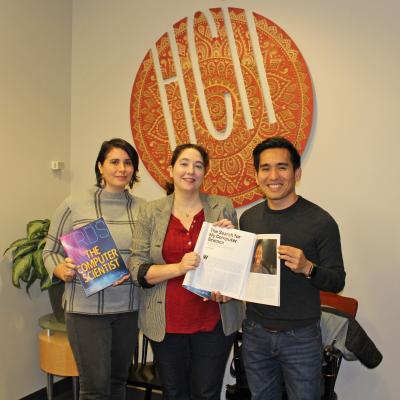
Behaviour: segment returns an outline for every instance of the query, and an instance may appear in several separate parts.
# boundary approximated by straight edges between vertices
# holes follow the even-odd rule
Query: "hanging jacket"
[[[344,358],[349,361],[355,360],[359,360],[362,364],[368,368],[374,368],[378,366],[382,360],[383,356],[369,337],[365,331],[355,319],[350,315],[346,313],[330,307],[322,306],[321,325],[322,341],[324,346],[334,343],[335,347],[342,352]]]

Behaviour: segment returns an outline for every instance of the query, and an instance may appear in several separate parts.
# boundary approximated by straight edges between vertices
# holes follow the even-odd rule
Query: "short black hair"
[[[103,142],[96,160],[95,165],[96,182],[96,186],[100,188],[102,187],[102,176],[98,166],[99,162],[102,166],[109,152],[114,148],[119,148],[125,151],[128,155],[132,162],[134,170],[131,180],[129,183],[129,187],[132,188],[134,183],[139,181],[138,174],[139,158],[138,154],[132,145],[126,141],[120,138],[115,138]]]
[[[260,159],[260,155],[264,150],[276,148],[283,148],[288,150],[290,155],[290,159],[293,166],[294,170],[297,170],[301,165],[301,157],[298,151],[294,145],[288,140],[282,137],[273,137],[264,140],[257,145],[253,150],[253,163],[257,172],[259,169]]]
[[[189,143],[185,143],[177,146],[174,150],[171,157],[170,166],[174,166],[177,160],[182,152],[187,149],[192,149],[197,150],[200,154],[202,158],[204,166],[205,171],[207,171],[209,164],[209,158],[208,154],[206,150],[203,146],[196,144]],[[165,185],[167,195],[174,193],[174,186],[173,182],[167,182]]]

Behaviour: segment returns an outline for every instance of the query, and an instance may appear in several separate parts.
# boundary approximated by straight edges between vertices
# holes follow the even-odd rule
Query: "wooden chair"
[[[148,362],[147,359],[149,340],[145,335],[139,333],[134,356],[133,363],[130,370],[126,385],[145,389],[145,393],[144,400],[151,400],[152,396],[152,391],[155,390],[162,391],[161,382],[154,362]]]
[[[328,306],[344,312],[355,318],[358,308],[358,302],[356,299],[328,292],[321,291],[320,296],[321,306]]]

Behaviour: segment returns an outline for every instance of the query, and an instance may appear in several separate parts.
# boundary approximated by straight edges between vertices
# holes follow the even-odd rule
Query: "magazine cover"
[[[77,267],[77,274],[83,286],[86,296],[89,296],[113,284],[113,283],[129,273],[127,269],[120,253],[103,218],[100,218],[88,224],[74,230],[67,234],[59,238],[68,257],[72,259]]]

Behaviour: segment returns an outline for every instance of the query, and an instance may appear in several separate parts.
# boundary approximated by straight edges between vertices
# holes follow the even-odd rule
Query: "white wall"
[[[13,240],[24,236],[26,222],[32,219],[50,217],[55,207],[69,192],[70,124],[71,15],[73,4],[69,1],[37,0],[0,0],[0,158],[1,162],[0,179],[2,185],[0,215],[1,224],[0,247],[1,254]],[[46,383],[46,376],[39,368],[37,335],[39,331],[38,318],[50,311],[47,292],[41,293],[36,283],[32,288],[30,297],[21,289],[14,288],[11,283],[11,266],[7,258],[0,257],[0,400],[18,399],[44,387]],[[50,169],[50,160],[64,160],[68,167],[63,174],[54,174]]]
[[[398,104],[400,55],[398,42],[400,7],[395,0],[384,0],[370,4],[361,0],[316,1],[262,0],[145,1],[131,0],[74,0],[72,10],[70,0],[0,0],[0,149],[2,193],[0,250],[15,238],[23,235],[23,228],[27,219],[49,217],[61,199],[68,194],[70,181],[73,191],[84,189],[93,184],[93,163],[101,141],[116,135],[130,140],[129,103],[133,80],[146,51],[174,22],[200,9],[231,5],[256,11],[276,22],[295,40],[307,62],[313,79],[316,103],[315,121],[311,139],[304,155],[303,179],[298,192],[323,206],[334,215],[341,228],[344,255],[348,274],[345,294],[359,298],[359,320],[384,354],[384,362],[375,370],[368,370],[356,362],[343,364],[337,388],[340,399],[395,399],[400,387],[397,375],[399,317],[395,293],[400,276],[397,246],[399,242],[399,214],[395,208],[400,201],[399,172],[396,157],[400,141],[397,137],[396,114]],[[0,367],[0,399],[16,399],[45,386],[45,376],[38,368],[37,347],[37,317],[49,311],[47,296],[34,288],[30,298],[10,285],[10,264],[4,258],[0,262],[0,337],[2,360]],[[142,182],[134,189],[138,195],[151,199],[164,194],[142,167],[141,172]],[[49,170],[49,162],[54,159],[66,160],[67,171],[56,176]],[[72,20],[72,81],[70,81],[71,49],[71,16]],[[67,166],[71,149],[71,171]]]
[[[362,0],[312,1],[253,0],[233,1],[206,0],[201,2],[192,0],[140,1],[75,0],[73,16],[72,85],[72,190],[84,189],[93,183],[92,164],[101,140],[118,135],[132,141],[129,119],[129,102],[134,77],[147,50],[173,23],[199,9],[231,5],[256,11],[276,22],[295,40],[307,62],[313,79],[316,104],[314,129],[304,156],[303,180],[298,192],[321,205],[333,214],[341,228],[344,255],[348,274],[345,294],[359,298],[359,320],[384,354],[384,362],[375,370],[368,370],[357,362],[343,364],[337,388],[340,399],[396,399],[399,388],[396,357],[400,356],[397,343],[397,333],[400,328],[396,300],[396,290],[400,279],[398,247],[400,220],[396,207],[400,201],[399,170],[396,159],[400,142],[397,135],[396,114],[398,107],[400,56],[398,40],[400,36],[400,5],[394,0],[368,3]],[[138,195],[151,199],[161,196],[162,191],[142,167],[142,182],[134,189]]]

